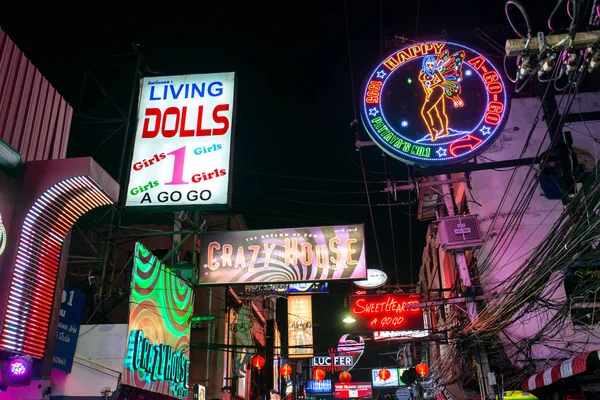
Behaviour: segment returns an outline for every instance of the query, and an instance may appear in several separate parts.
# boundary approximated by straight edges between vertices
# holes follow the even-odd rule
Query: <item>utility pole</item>
[[[480,389],[481,397],[485,399],[495,399],[494,386],[496,384],[495,375],[491,372],[487,353],[483,344],[478,343],[479,355],[476,359],[477,372]],[[462,285],[466,290],[469,297],[474,297],[472,283],[464,251],[455,251],[454,256],[459,275]],[[442,187],[443,198],[450,217],[455,216],[455,206],[453,197],[448,184],[444,184]],[[473,322],[478,319],[478,313],[476,301],[467,301],[467,313],[470,321]],[[438,177],[442,181],[450,179],[446,174]]]

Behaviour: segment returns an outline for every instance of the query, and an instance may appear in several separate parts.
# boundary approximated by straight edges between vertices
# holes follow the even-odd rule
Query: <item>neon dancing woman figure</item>
[[[428,55],[423,57],[421,70],[419,74],[419,78],[425,93],[425,99],[421,110],[421,114],[432,140],[430,141],[435,142],[439,137],[449,136],[448,127],[449,121],[446,112],[445,98],[451,99],[455,108],[463,107],[464,103],[460,97],[462,76],[462,64],[465,57],[465,51],[459,51],[450,56],[447,49],[441,53],[436,55]]]

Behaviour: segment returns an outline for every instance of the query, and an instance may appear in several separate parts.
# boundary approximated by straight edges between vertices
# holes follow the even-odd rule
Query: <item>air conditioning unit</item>
[[[444,218],[439,220],[439,225],[440,241],[444,251],[455,250],[468,250],[480,247],[483,243],[483,240],[477,215],[463,215]]]

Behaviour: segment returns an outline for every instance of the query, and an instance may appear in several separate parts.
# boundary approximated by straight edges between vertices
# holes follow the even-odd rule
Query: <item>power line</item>
[[[372,226],[375,242],[379,263],[379,268],[382,269],[383,267],[382,261],[375,224],[373,209],[371,206],[371,201],[369,193],[368,186],[366,178],[366,173],[363,166],[363,173],[365,188],[369,210],[372,224]],[[359,148],[360,161],[362,166],[364,165],[362,154],[362,149]]]
[[[399,281],[398,270],[398,266],[396,252],[393,220],[392,216],[391,199],[390,200],[391,195],[389,191],[387,193],[388,207],[388,211],[390,226],[390,231],[392,244],[392,248],[394,264],[394,270],[397,284]],[[387,157],[383,153],[384,167],[386,180],[388,179],[387,168]],[[412,277],[411,280],[412,282]]]
[[[268,173],[256,171],[240,170],[236,170],[235,173],[240,173],[260,175],[267,176],[290,179],[297,179],[319,181],[333,182],[354,183],[358,183],[362,184],[362,180],[346,180],[342,179],[320,178],[310,177],[290,175]],[[384,183],[386,182],[380,181],[371,181],[368,183]]]
[[[345,21],[346,25],[347,46],[349,63],[349,68],[351,85],[352,93],[352,102],[354,115],[354,121],[358,120],[357,119],[356,96],[355,90],[355,86],[353,74],[353,70],[351,50],[350,30],[349,25],[349,21],[347,0],[344,0]]]

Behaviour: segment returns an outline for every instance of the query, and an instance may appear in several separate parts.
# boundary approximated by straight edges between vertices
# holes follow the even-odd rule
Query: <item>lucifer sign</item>
[[[422,309],[418,308],[414,309],[406,309],[407,305],[420,303],[420,296],[412,294],[384,294],[380,295],[350,296],[350,309],[353,315],[357,320],[358,326],[368,330],[376,331],[423,330],[424,326],[423,314]]]

